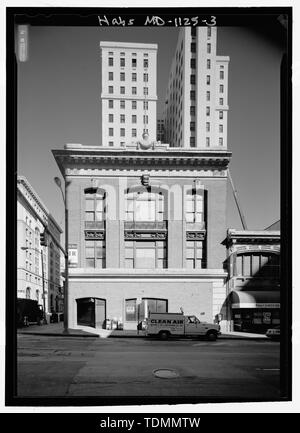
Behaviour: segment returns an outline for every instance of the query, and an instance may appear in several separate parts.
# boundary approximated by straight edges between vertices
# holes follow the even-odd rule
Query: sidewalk
[[[69,331],[66,335],[64,332],[63,322],[56,323],[38,326],[39,325],[31,325],[28,327],[18,329],[17,334],[38,335],[68,337],[79,337],[100,338],[104,338],[119,337],[117,338],[127,337],[140,338],[145,337],[145,333],[143,331],[127,330],[113,330],[97,329],[89,327],[81,327],[84,329],[69,329]],[[219,339],[243,339],[269,340],[264,334],[258,334],[239,332],[229,332],[220,334]]]

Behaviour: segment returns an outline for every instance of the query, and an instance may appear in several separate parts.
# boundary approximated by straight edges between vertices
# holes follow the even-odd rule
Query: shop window
[[[126,299],[125,302],[125,321],[130,322],[135,322],[137,319],[137,312],[136,299]]]

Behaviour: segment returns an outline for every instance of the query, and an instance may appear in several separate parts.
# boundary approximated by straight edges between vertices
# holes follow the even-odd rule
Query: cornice
[[[157,150],[106,149],[97,147],[97,149],[74,149],[52,150],[55,159],[63,175],[67,168],[75,168],[80,166],[82,168],[118,168],[143,169],[152,166],[156,168],[160,168],[176,170],[194,170],[201,167],[211,168],[226,169],[231,159],[231,152],[223,150],[205,150],[201,151],[177,149]]]

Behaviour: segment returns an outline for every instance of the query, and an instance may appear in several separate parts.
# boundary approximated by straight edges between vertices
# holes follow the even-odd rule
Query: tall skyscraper
[[[180,30],[177,46],[171,68],[166,96],[164,113],[165,139],[171,147],[198,148],[227,148],[227,124],[228,102],[228,70],[229,56],[217,56],[217,27],[187,27]]]
[[[102,119],[102,146],[107,147],[119,147],[138,140],[142,138],[143,134],[147,134],[151,140],[156,140],[156,107],[157,101],[156,86],[156,68],[157,48],[156,44],[129,43],[115,42],[102,42],[100,44],[101,53],[102,87],[101,97]]]

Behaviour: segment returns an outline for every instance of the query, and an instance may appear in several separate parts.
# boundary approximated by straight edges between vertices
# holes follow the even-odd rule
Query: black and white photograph
[[[12,8],[7,8],[7,55],[9,79],[7,83],[7,192],[14,190],[7,205],[7,229],[15,234],[6,248],[6,405],[11,406],[92,406],[150,405],[287,402],[291,400],[291,320],[292,298],[291,265],[291,69],[292,7],[234,8],[36,8]]]

